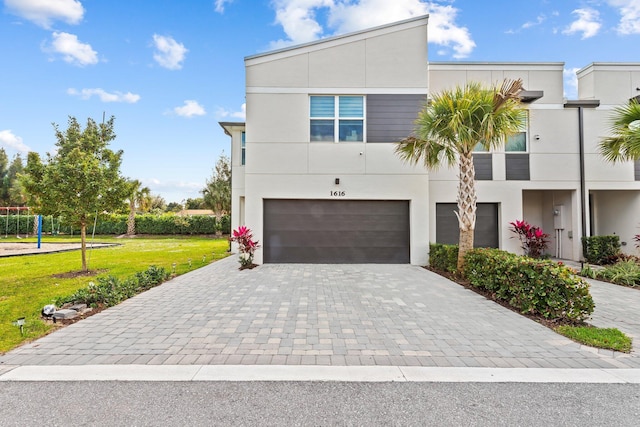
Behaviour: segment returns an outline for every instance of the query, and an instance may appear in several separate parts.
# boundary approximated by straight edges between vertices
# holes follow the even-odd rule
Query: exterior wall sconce
[[[534,134],[534,138],[537,142],[537,140],[540,140],[540,135],[536,134],[535,136]]]
[[[335,185],[339,185],[340,184],[340,180],[339,178],[335,178]]]

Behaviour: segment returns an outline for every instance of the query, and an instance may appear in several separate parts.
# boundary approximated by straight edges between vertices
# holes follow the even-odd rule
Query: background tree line
[[[10,161],[8,156],[4,148],[0,148],[0,206],[25,206],[26,198],[18,176],[24,169],[22,158],[18,152]]]

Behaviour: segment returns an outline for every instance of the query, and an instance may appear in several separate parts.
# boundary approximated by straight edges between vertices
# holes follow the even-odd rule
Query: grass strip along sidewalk
[[[67,252],[7,257],[0,258],[0,353],[8,351],[26,341],[33,340],[46,334],[55,326],[41,320],[41,311],[44,306],[52,303],[58,298],[67,296],[95,281],[97,277],[110,275],[123,280],[152,266],[162,267],[172,274],[180,275],[225,257],[229,246],[227,239],[189,236],[154,236],[118,239],[111,236],[98,236],[94,241],[104,243],[116,243],[118,245],[91,250],[89,268],[94,275],[81,275],[75,274],[81,267],[80,250]],[[58,237],[46,237],[46,243],[78,243],[80,238]],[[25,317],[23,332],[14,323],[17,319]],[[22,239],[21,242],[35,242],[35,239]],[[0,243],[9,241],[2,239]]]

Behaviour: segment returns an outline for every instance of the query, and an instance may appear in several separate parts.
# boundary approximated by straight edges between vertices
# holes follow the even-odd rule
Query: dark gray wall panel
[[[640,181],[640,160],[636,160],[634,165],[635,171],[635,179],[636,181]]]
[[[264,203],[264,237],[263,246],[265,263],[410,263],[409,201],[312,200],[300,200],[266,199]]]
[[[530,180],[529,154],[522,154],[505,154],[506,168],[506,180]]]
[[[475,175],[475,180],[493,180],[492,169],[492,153],[474,153],[473,156]]]
[[[426,100],[426,95],[400,94],[390,94],[386,95],[367,95],[367,142],[382,142],[386,143],[399,141],[412,134],[414,129],[414,123]]]
[[[476,215],[476,227],[474,235],[474,247],[486,247],[499,248],[498,218],[498,204],[494,203],[478,203]],[[458,244],[459,238],[459,227],[457,218],[454,211],[457,211],[457,203],[436,203],[436,242],[446,244]]]

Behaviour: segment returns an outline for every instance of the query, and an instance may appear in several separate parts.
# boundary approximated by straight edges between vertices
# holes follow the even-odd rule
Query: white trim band
[[[528,368],[482,368],[383,366],[341,366],[279,365],[275,366],[267,365],[89,365],[67,366],[37,366],[2,367],[9,371],[0,372],[0,381],[200,381],[324,381],[347,382],[431,382],[526,383],[627,383],[640,384],[640,369],[550,369]]]

